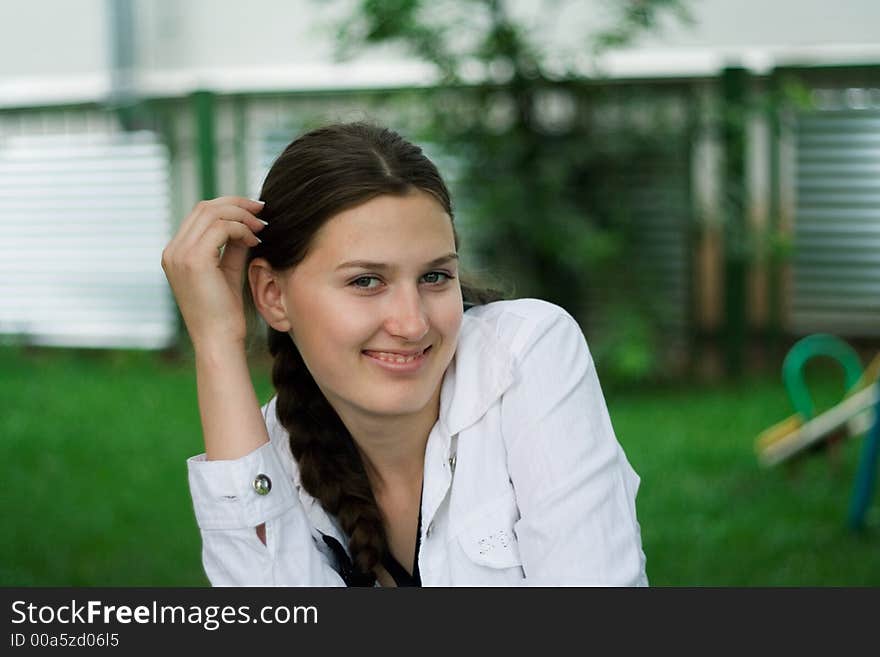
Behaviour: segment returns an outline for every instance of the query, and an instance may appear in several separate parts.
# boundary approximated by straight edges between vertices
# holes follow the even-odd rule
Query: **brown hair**
[[[318,230],[334,215],[383,194],[404,195],[416,189],[432,194],[452,219],[453,215],[449,192],[434,164],[416,147],[388,128],[358,122],[325,126],[302,135],[290,143],[270,168],[259,198],[266,204],[260,216],[270,223],[259,234],[263,242],[250,250],[247,262],[261,256],[278,272],[294,267],[304,259]],[[277,419],[289,433],[291,450],[299,466],[302,485],[340,524],[348,537],[356,584],[374,585],[374,569],[387,548],[383,522],[361,459],[348,430],[316,384],[289,334],[268,327],[268,349],[273,358],[272,379],[277,396]],[[502,293],[461,282],[465,307],[502,298]],[[245,281],[244,296],[250,311],[255,307],[249,285]],[[453,225],[456,250],[460,241]]]

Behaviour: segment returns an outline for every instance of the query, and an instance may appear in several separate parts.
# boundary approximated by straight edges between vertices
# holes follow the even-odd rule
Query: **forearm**
[[[205,446],[206,459],[211,460],[230,460],[240,458],[268,442],[269,437],[252,382],[243,345],[217,346],[197,346],[195,360],[196,364],[198,399]]]

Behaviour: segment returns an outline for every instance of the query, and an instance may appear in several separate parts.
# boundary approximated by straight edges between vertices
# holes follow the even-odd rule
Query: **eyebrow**
[[[395,267],[389,264],[362,260],[356,260],[343,263],[336,267],[336,271],[349,268],[360,268],[385,271],[394,269]],[[425,264],[424,267],[427,268],[439,266],[453,260],[458,260],[459,256],[455,253],[449,253]]]

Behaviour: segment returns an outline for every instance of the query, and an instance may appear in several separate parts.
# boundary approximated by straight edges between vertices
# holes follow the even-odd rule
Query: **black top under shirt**
[[[420,496],[418,524],[412,576],[400,564],[386,548],[386,552],[381,561],[382,565],[393,579],[398,587],[422,587],[418,563],[418,558],[420,543],[422,518],[421,511],[423,488]],[[347,586],[372,586],[375,579],[373,574],[362,574],[355,572],[353,565],[344,548],[335,538],[322,534],[323,541],[331,548],[339,564],[341,577]]]
[[[381,564],[391,576],[398,587],[421,587],[421,581],[418,562],[422,519],[421,512],[421,495],[420,497],[418,522],[417,529],[417,537],[413,562],[413,572],[411,576],[406,570],[394,557],[387,548]]]

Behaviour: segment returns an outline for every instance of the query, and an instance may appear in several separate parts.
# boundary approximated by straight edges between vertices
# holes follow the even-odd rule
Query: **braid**
[[[288,334],[269,328],[269,351],[274,358],[272,378],[277,395],[276,407],[279,421],[289,433],[291,450],[300,470],[302,484],[308,493],[318,500],[326,511],[338,520],[343,530],[349,537],[349,548],[358,582],[371,586],[375,583],[374,569],[386,548],[386,538],[381,516],[360,456],[346,427],[318,387]]]

